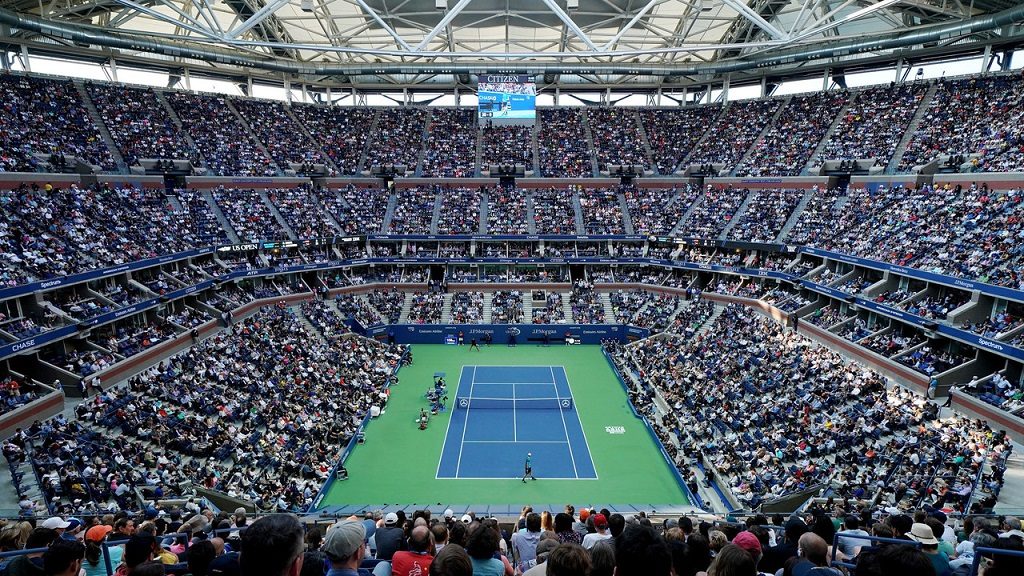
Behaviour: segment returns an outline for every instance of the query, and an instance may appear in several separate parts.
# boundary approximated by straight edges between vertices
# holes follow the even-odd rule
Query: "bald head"
[[[818,566],[825,566],[828,549],[828,545],[824,539],[812,532],[808,532],[801,536],[798,544],[803,553],[806,558]]]
[[[213,545],[215,550],[216,555],[218,556],[224,553],[225,543],[224,539],[220,537],[215,537],[210,539],[210,541]]]
[[[431,534],[429,529],[425,526],[415,526],[411,532],[408,543],[411,552],[427,552],[430,547],[430,540]]]

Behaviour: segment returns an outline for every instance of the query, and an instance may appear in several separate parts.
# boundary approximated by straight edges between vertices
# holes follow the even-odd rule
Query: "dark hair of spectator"
[[[755,563],[753,558],[749,553],[735,545],[731,544],[726,544],[719,552],[715,559],[711,564],[707,572],[709,576],[756,576],[757,572]]]
[[[619,537],[615,538],[615,545],[616,569],[617,576],[667,576],[671,569],[671,558],[667,545],[661,536],[650,526],[628,526]]]
[[[431,564],[429,570],[429,576],[472,576],[473,568],[470,558],[465,549],[457,544],[448,544],[436,555]]]
[[[303,529],[297,518],[290,514],[271,514],[255,521],[242,534],[243,551],[239,558],[241,575],[246,576],[281,576],[292,563],[303,551]]]
[[[209,566],[216,556],[216,549],[213,543],[208,540],[204,540],[196,543],[188,549],[187,563],[188,569],[192,576],[206,576],[208,572]]]
[[[326,562],[327,558],[326,554],[318,550],[309,550],[304,553],[302,569],[299,576],[323,576],[326,572]]]
[[[539,515],[532,512],[527,514],[525,527],[528,532],[539,532],[541,529],[541,520]]]
[[[607,517],[610,533],[614,537],[616,537],[622,533],[625,527],[625,517],[617,513]]]
[[[586,550],[574,543],[560,544],[550,553],[545,564],[547,576],[589,576],[592,564],[591,559]]]
[[[572,530],[573,520],[572,516],[566,513],[559,513],[555,515],[554,524],[554,532],[559,533],[566,532]]]
[[[492,529],[481,524],[470,534],[467,542],[466,551],[471,557],[480,560],[485,560],[491,558],[498,548],[500,536]]]
[[[167,573],[164,564],[158,561],[149,561],[135,567],[132,573],[135,576],[163,576]]]
[[[85,548],[80,542],[58,539],[50,545],[43,555],[43,571],[48,576],[64,573],[73,565],[75,561],[80,561],[84,558],[85,552]]]
[[[590,576],[612,576],[615,568],[615,563],[614,548],[612,543],[605,540],[597,543],[590,551],[592,564]]]

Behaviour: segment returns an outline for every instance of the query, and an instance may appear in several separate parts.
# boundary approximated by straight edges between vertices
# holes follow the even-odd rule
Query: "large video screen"
[[[480,76],[478,87],[478,113],[480,119],[507,120],[534,120],[536,115],[536,85],[531,76],[527,75],[510,75],[492,74]]]

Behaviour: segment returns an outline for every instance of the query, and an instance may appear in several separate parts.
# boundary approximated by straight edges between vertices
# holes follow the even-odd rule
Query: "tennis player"
[[[526,483],[527,476],[533,480],[537,480],[532,471],[532,453],[528,452],[525,462],[524,467],[524,475],[522,479],[522,483]]]

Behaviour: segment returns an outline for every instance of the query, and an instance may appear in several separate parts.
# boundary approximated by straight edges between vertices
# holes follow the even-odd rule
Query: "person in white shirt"
[[[588,550],[592,549],[598,542],[612,538],[608,528],[608,523],[607,518],[601,513],[595,515],[593,519],[595,529],[598,531],[594,533],[588,533],[583,540],[583,547]]]

